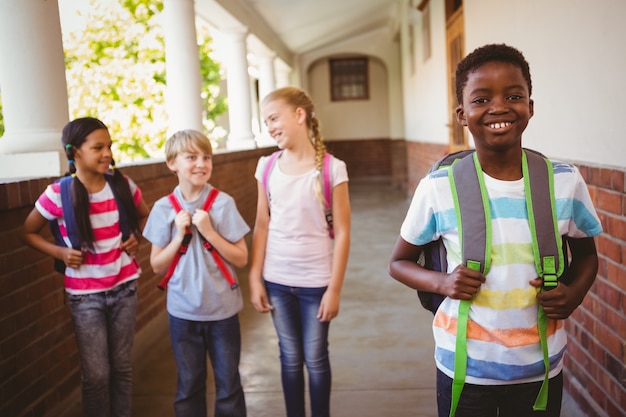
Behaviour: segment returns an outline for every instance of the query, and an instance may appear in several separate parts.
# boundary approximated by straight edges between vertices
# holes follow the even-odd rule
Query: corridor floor
[[[352,246],[342,297],[340,314],[332,323],[330,329],[330,349],[333,377],[331,412],[334,417],[436,417],[435,376],[431,327],[431,315],[420,307],[415,291],[405,287],[390,278],[387,272],[387,262],[409,203],[404,193],[379,182],[354,182],[350,184],[352,212]],[[244,294],[245,308],[240,314],[242,333],[242,349],[241,372],[249,417],[279,417],[285,415],[280,378],[277,340],[270,316],[257,313],[250,304],[247,291],[245,270],[239,276]],[[164,313],[153,327],[148,353],[134,359],[133,417],[174,416],[172,404],[176,386],[176,371],[168,335],[167,318]],[[80,417],[80,405],[74,402],[62,417]],[[210,374],[208,390],[209,416],[213,416],[212,408],[214,391]],[[579,412],[569,410],[567,398],[561,415],[571,417],[580,416]]]

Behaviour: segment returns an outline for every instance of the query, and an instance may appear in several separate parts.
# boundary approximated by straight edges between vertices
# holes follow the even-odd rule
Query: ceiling
[[[257,18],[261,18],[282,42],[292,53],[301,54],[339,41],[359,34],[390,25],[393,19],[397,0],[238,0]]]

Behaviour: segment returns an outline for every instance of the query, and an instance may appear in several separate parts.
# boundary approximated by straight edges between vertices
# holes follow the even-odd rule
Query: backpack
[[[78,236],[78,228],[75,216],[71,190],[73,176],[67,175],[58,180],[60,187],[60,191],[63,214],[67,235],[73,249],[77,250],[81,250],[82,246]],[[122,240],[125,241],[130,237],[131,231],[127,213],[118,193],[114,181],[113,175],[108,173],[104,175],[113,193],[117,206],[119,214],[119,225],[122,236]],[[67,247],[59,228],[58,219],[49,221],[49,226],[54,237],[56,246]],[[66,265],[62,260],[54,259],[54,268],[57,272],[65,274]]]
[[[333,221],[332,214],[332,190],[330,166],[331,164],[331,155],[326,152],[324,156],[322,177],[321,182],[322,188],[322,192],[324,199],[324,211],[325,217],[328,227],[329,236],[334,239]],[[269,206],[270,192],[268,187],[269,177],[277,162],[278,158],[282,152],[282,150],[278,150],[271,154],[264,168],[262,179],[262,183],[265,190]]]
[[[491,225],[488,200],[479,163],[474,150],[464,150],[445,156],[435,163],[429,172],[433,172],[444,166],[450,166],[447,173],[451,185],[457,218],[463,262],[468,268],[479,271],[486,275],[490,267],[491,243],[490,239]],[[522,162],[527,206],[532,238],[534,258],[538,276],[543,278],[543,291],[549,290],[558,286],[558,280],[563,274],[567,258],[565,239],[559,236],[555,208],[552,163],[538,152],[524,148]],[[467,362],[466,337],[468,316],[471,304],[471,300],[462,300],[459,306],[455,355],[455,368],[452,389],[452,400],[450,415],[454,417],[465,379]],[[540,305],[538,311],[538,327],[545,371],[544,380],[534,406],[534,410],[546,410],[548,387],[548,375],[550,367],[547,346],[547,317]],[[446,251],[443,243],[440,239],[425,245],[421,262],[424,268],[447,272]],[[434,313],[444,299],[444,295],[418,291],[418,295],[422,306]],[[542,216],[542,212],[552,214]]]
[[[441,238],[425,245],[418,263],[426,269],[436,271],[447,272],[447,254]],[[474,154],[474,149],[458,151],[444,156],[432,165],[428,172],[430,174],[440,169],[452,166],[458,160]],[[445,297],[441,294],[417,290],[419,301],[423,307],[434,314]],[[563,257],[558,256],[564,268],[559,280],[567,283],[568,279],[567,268],[567,246],[565,238],[562,238],[562,249]],[[487,246],[482,237],[485,232],[485,218],[481,216],[482,223],[474,223],[478,229],[474,236],[481,236],[480,241],[476,242],[478,246],[468,245],[477,249]],[[474,196],[478,196],[478,182],[464,184],[464,191]],[[546,181],[545,176],[541,179],[536,171],[532,170],[530,174],[530,182],[534,184],[543,182],[547,186],[551,180]],[[462,165],[454,169],[464,169],[465,171],[459,172],[459,176],[478,180],[476,175],[469,176],[468,168],[474,168]],[[544,196],[554,195],[548,193],[544,186],[538,193],[535,185],[531,185],[537,195],[536,203]],[[545,253],[547,243],[543,240],[539,240],[539,253]],[[525,148],[527,155],[536,155],[546,159],[542,154],[534,150]],[[542,230],[546,233],[556,229],[552,225]],[[550,233],[540,235],[547,240],[551,237]],[[474,200],[473,203],[482,208],[482,202]],[[551,211],[545,200],[543,209]],[[469,213],[464,216],[462,211],[460,216],[468,218]],[[484,258],[484,255],[476,256],[472,258]],[[556,282],[548,285],[556,286]],[[459,227],[468,227],[464,225]]]
[[[181,257],[186,254],[190,242],[192,237],[191,227],[187,227],[183,240],[179,249],[172,260],[165,275],[162,280],[158,285],[158,289],[165,290],[170,279],[174,272]],[[202,240],[205,248],[212,256],[218,267],[229,284],[232,291],[238,288],[238,284],[219,253],[213,247],[200,233],[198,233]],[[202,210],[209,212],[211,207],[219,192],[219,189],[212,187],[203,206]],[[180,203],[173,192],[167,196],[176,213],[181,212],[182,208]]]

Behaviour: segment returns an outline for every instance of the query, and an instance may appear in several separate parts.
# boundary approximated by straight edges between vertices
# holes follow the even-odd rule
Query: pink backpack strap
[[[276,163],[278,158],[282,152],[282,150],[278,150],[271,154],[265,165],[262,178],[262,183],[267,195],[269,201],[269,194],[268,185],[269,177]]]
[[[334,233],[332,211],[332,191],[333,189],[331,179],[331,162],[332,158],[329,153],[325,153],[324,157],[323,166],[323,174],[322,189],[324,198],[325,208],[325,215],[328,227],[329,236],[334,240]]]
[[[323,183],[322,183],[326,209],[332,209],[332,194],[331,171],[330,167],[331,163],[331,156],[329,153],[325,153],[323,165]]]

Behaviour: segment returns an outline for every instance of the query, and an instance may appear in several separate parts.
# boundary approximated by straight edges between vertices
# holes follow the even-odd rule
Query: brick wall
[[[55,177],[0,183],[0,416],[22,417],[51,415],[69,399],[78,394],[80,385],[79,365],[72,325],[63,290],[63,276],[53,271],[53,259],[23,245],[19,237],[20,228],[38,196]],[[214,155],[214,169],[211,181],[213,185],[233,196],[242,215],[249,225],[253,226],[256,209],[257,187],[253,177],[258,158],[272,152],[275,147],[230,153],[222,153]],[[329,142],[329,150],[347,162],[350,178],[375,177],[390,180],[392,164],[389,139],[368,141],[347,141]],[[149,245],[145,241],[140,247],[138,258],[143,270],[139,285],[139,301],[134,355],[146,344],[151,321],[165,310],[165,295],[155,289],[161,278],[154,275],[149,265]],[[146,203],[151,206],[155,200],[171,192],[178,181],[162,162],[123,167],[122,171],[133,179],[142,189]]]
[[[587,184],[593,201],[602,223],[604,232],[596,241],[599,257],[599,271],[595,283],[581,305],[566,322],[566,328],[569,334],[568,352],[565,358],[565,388],[588,417],[614,417],[626,415],[626,220],[625,169],[612,169],[576,163]],[[445,146],[412,142],[406,144],[408,181],[407,192],[411,196],[420,179],[428,169],[446,150]]]
[[[24,246],[19,237],[20,227],[33,206],[34,201],[55,177],[0,184],[0,416],[44,416],[76,393],[80,385],[79,365],[72,325],[63,290],[63,277],[54,271],[52,258]],[[253,176],[258,158],[273,149],[259,149],[250,151],[215,155],[212,184],[234,197],[243,216],[251,226],[254,222],[257,189]],[[137,255],[143,271],[140,281],[137,321],[137,339],[156,316],[165,309],[165,295],[155,288],[161,278],[154,275],[149,265],[149,243],[143,242]],[[151,206],[154,201],[170,192],[177,183],[177,179],[163,163],[149,163],[121,168],[123,172],[137,182],[143,192],[146,203]]]

